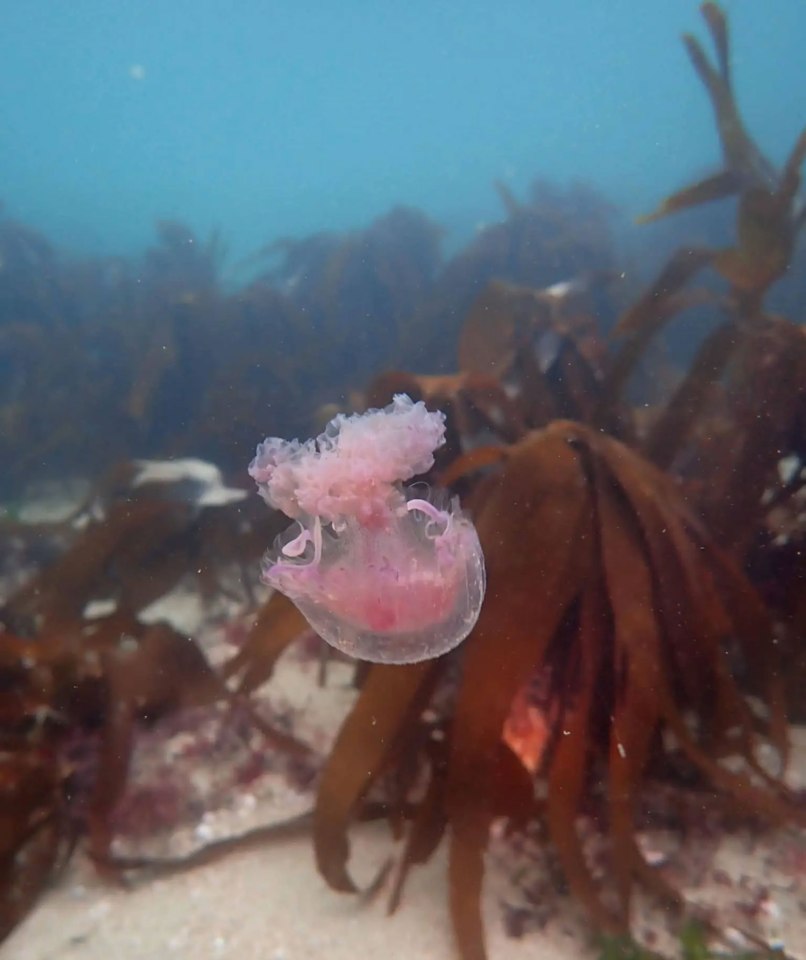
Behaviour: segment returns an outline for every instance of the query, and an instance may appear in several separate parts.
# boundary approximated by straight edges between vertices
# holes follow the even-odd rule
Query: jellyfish
[[[321,435],[305,442],[269,438],[259,445],[249,471],[265,501],[295,521],[277,538],[263,560],[262,581],[289,597],[320,637],[337,649],[358,659],[386,663],[411,663],[434,658],[454,649],[470,632],[478,617],[485,591],[485,571],[482,551],[474,526],[455,499],[420,482],[404,489],[403,483],[432,468],[434,451],[444,443],[445,417],[400,394],[387,407],[352,416],[340,414],[330,421]]]

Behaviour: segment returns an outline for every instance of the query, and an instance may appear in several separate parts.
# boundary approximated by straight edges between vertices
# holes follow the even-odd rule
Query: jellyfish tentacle
[[[312,539],[310,531],[303,527],[298,536],[287,543],[281,548],[281,552],[285,557],[292,558],[297,558],[301,556]]]

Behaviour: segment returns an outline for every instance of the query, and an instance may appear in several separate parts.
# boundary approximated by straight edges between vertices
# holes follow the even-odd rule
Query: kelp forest
[[[695,923],[703,948],[693,955],[799,956],[758,920],[773,894],[757,889],[737,920],[688,897],[684,857],[707,836],[743,830],[785,852],[795,873],[806,865],[806,779],[796,737],[806,715],[806,254],[797,241],[806,218],[801,182],[806,130],[779,169],[745,127],[733,89],[728,23],[722,7],[708,1],[684,47],[713,110],[722,169],[684,189],[658,183],[659,205],[638,224],[629,224],[591,187],[538,181],[524,198],[497,183],[503,215],[446,259],[439,225],[402,205],[356,232],[274,240],[249,261],[250,280],[233,290],[222,282],[222,238],[200,239],[180,223],[158,223],[154,244],[140,259],[72,259],[31,228],[6,216],[0,225],[0,939],[7,936],[82,857],[104,884],[143,884],[260,847],[268,872],[275,844],[290,836],[307,838],[329,896],[363,896],[365,911],[417,910],[405,882],[434,855],[445,856],[443,898],[460,960],[487,958],[490,923],[521,939],[541,928],[559,897],[575,903],[574,921],[607,957],[668,956],[636,905],[657,903],[677,940]],[[324,647],[289,600],[260,586],[260,557],[287,521],[260,502],[244,469],[263,435],[310,437],[336,412],[382,407],[400,392],[446,413],[446,441],[427,480],[456,494],[476,525],[487,564],[488,594],[472,634],[448,656],[406,665],[356,663]],[[222,834],[192,828],[209,814],[271,780],[301,799],[292,812]],[[286,664],[311,666],[315,701],[337,688],[340,712],[328,737],[282,697]],[[373,878],[356,877],[350,857],[353,838],[385,824],[389,856]],[[492,873],[507,878],[496,914],[481,910]],[[176,597],[200,613],[190,627],[170,614]],[[646,841],[660,823],[669,848]],[[189,827],[184,847],[163,839]]]

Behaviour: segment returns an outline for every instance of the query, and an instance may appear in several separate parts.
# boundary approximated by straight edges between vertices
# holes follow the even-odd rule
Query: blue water
[[[203,235],[220,226],[232,253],[240,256],[280,235],[359,226],[399,201],[419,206],[447,226],[455,239],[500,213],[491,182],[500,177],[520,192],[536,176],[563,181],[581,178],[598,185],[631,215],[653,205],[660,195],[718,166],[719,154],[708,103],[678,39],[684,29],[707,38],[697,4],[688,0],[516,0],[460,3],[255,0],[70,0],[6,1],[2,6],[0,195],[9,213],[43,230],[57,243],[84,251],[126,253],[138,250],[152,238],[155,218],[181,218]],[[732,28],[737,88],[748,125],[774,160],[782,159],[806,119],[806,88],[802,44],[806,29],[804,0],[726,2]]]

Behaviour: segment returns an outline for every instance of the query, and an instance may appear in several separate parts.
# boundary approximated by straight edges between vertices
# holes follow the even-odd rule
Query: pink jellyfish
[[[318,438],[301,443],[272,437],[260,444],[249,470],[266,502],[295,520],[263,559],[263,581],[287,595],[321,637],[338,649],[360,659],[388,663],[409,663],[434,658],[454,648],[467,636],[477,620],[485,592],[484,560],[475,528],[454,499],[430,493],[425,483],[404,490],[402,482],[431,469],[434,450],[444,443],[444,415],[398,394],[387,408],[359,415],[335,417]]]

